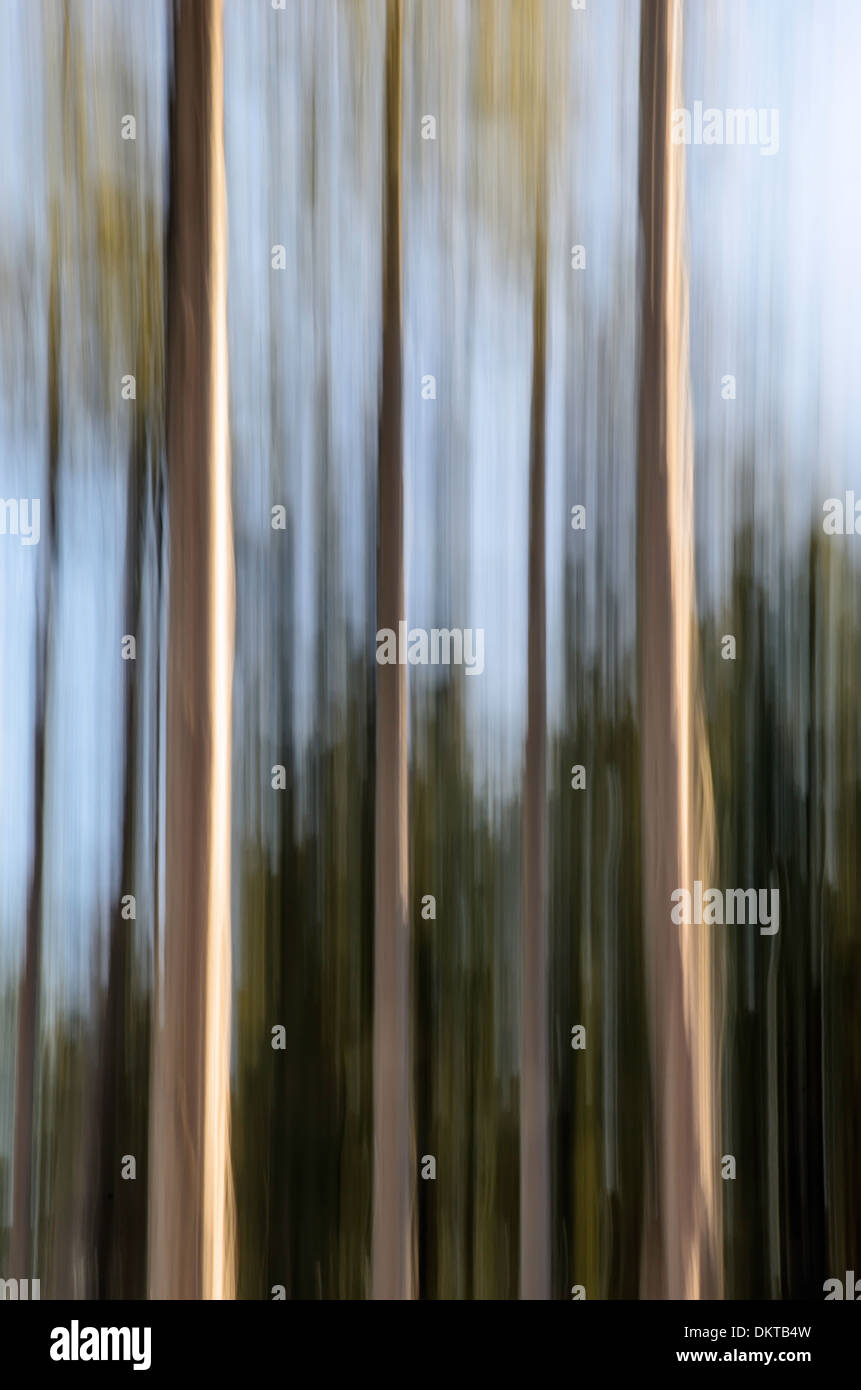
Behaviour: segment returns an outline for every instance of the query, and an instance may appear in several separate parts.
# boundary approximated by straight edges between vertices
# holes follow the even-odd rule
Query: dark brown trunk
[[[410,985],[410,936],[407,896],[407,713],[405,665],[377,666],[375,846],[375,959],[373,1061],[374,1087],[374,1142],[372,1292],[376,1299],[404,1299],[414,1296],[414,1278],[409,1007]],[[385,158],[382,353],[378,491],[377,623],[396,632],[404,614],[400,192],[401,103],[401,0],[388,0],[386,43]]]
[[[529,492],[527,727],[524,774],[521,957],[520,1128],[520,1291],[522,1299],[547,1299],[550,1295],[550,1199],[547,1004],[547,935],[545,887],[546,677],[545,510],[546,309],[545,180],[540,176],[536,204],[535,260],[533,300],[533,373],[530,436]],[[544,168],[543,130],[538,164]]]
[[[137,923],[122,918],[122,897],[137,893],[134,880],[139,701],[137,661],[124,662],[124,760],[122,802],[123,816],[120,883],[109,935],[108,981],[100,1053],[101,1073],[96,1223],[97,1295],[100,1299],[143,1297],[136,1276],[141,1250],[145,1248],[145,1189],[140,1171],[134,1184],[120,1181],[120,1163],[123,1153],[134,1152],[141,1166],[142,1154],[132,1140],[137,1129],[134,1100],[130,1093],[134,1061],[130,1036],[133,950],[131,938]],[[146,483],[147,451],[143,426],[136,421],[133,431],[127,495],[125,633],[138,634],[142,577],[141,532]],[[138,1111],[144,1102],[138,1097]]]

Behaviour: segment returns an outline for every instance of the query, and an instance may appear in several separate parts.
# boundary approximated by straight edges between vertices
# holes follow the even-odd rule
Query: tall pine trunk
[[[122,917],[122,896],[137,893],[134,884],[140,706],[137,661],[124,663],[124,764],[121,800],[122,808],[121,874],[109,935],[107,988],[101,1030],[100,1075],[98,1102],[98,1156],[95,1225],[97,1295],[98,1299],[143,1297],[139,1276],[144,1267],[140,1252],[145,1249],[146,1193],[136,1183],[119,1183],[121,1154],[132,1144],[131,1135],[147,1125],[141,1111],[146,1099],[134,1095],[133,985],[134,952],[131,922]],[[124,633],[140,632],[143,555],[142,530],[148,456],[145,426],[137,417],[132,430],[127,493]],[[139,1166],[143,1155],[133,1146]]]
[[[671,144],[671,111],[681,106],[682,0],[643,0],[641,11],[639,196],[643,239],[642,336],[640,351],[637,544],[639,704],[640,708],[645,958],[650,1025],[655,1168],[643,1268],[644,1292],[650,1297],[705,1298],[718,1296],[721,1261],[717,962],[720,949],[711,926],[675,926],[670,918],[672,890],[692,887],[695,877],[708,884],[713,858],[713,802],[698,661],[693,529],[693,448],[688,355],[688,306],[684,240],[684,146]]]
[[[547,1026],[547,935],[545,865],[546,687],[545,502],[546,315],[546,242],[545,227],[546,165],[545,134],[542,121],[539,135],[533,303],[533,371],[530,436],[529,493],[527,726],[524,781],[521,946],[520,1129],[520,1290],[522,1299],[548,1299],[550,1294],[549,1060]]]
[[[408,909],[407,792],[407,712],[406,667],[399,664],[377,666],[375,837],[374,1027],[373,1036],[374,1146],[372,1260],[372,1294],[376,1299],[403,1299],[413,1297],[415,1260],[413,1224],[410,1059],[410,939]],[[377,596],[377,627],[397,631],[404,616],[401,240],[400,219],[401,78],[401,0],[388,0],[386,35],[384,234],[382,329],[382,379],[379,434]]]
[[[167,443],[170,543],[166,774],[167,780],[166,895],[162,961],[156,963],[150,1170],[149,1281],[152,1298],[232,1298],[235,1284],[232,1182],[229,1143],[230,961],[230,783],[234,584],[227,419],[226,206],[224,178],[221,0],[182,0],[175,10],[170,210],[168,240]]]

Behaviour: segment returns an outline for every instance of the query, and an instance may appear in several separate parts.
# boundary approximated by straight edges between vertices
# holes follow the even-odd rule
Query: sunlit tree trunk
[[[693,451],[688,358],[688,308],[684,240],[684,146],[671,144],[671,112],[681,106],[681,0],[643,0],[641,15],[640,92],[640,204],[643,238],[642,330],[639,403],[638,512],[638,642],[642,799],[644,926],[650,1028],[656,1164],[651,1225],[647,1225],[643,1277],[645,1294],[675,1298],[706,1298],[719,1293],[720,1261],[718,1007],[714,926],[675,926],[670,919],[672,891],[699,878],[707,885],[713,854],[713,800],[698,666],[693,535]]]
[[[171,136],[171,192],[168,252],[167,443],[170,539],[167,742],[166,898],[162,961],[156,961],[150,1173],[149,1282],[151,1297],[230,1298],[234,1290],[233,1196],[229,1152],[230,947],[230,780],[234,586],[227,422],[226,215],[224,176],[221,0],[182,0],[174,15],[175,88]]]
[[[377,1299],[400,1299],[413,1297],[415,1260],[413,1223],[409,1009],[410,981],[407,833],[407,728],[406,667],[399,664],[377,666],[375,846],[375,948],[373,1049],[374,1133],[372,1292]],[[379,522],[377,568],[377,627],[397,630],[404,616],[402,367],[400,205],[401,91],[401,0],[388,0],[386,38],[385,145],[382,382],[379,441]]]

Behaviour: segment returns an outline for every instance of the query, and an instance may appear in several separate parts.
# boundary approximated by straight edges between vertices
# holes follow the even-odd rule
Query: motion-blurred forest
[[[0,495],[41,502],[39,544],[0,534],[0,1276],[40,1277],[42,1298],[230,1297],[463,1299],[697,1297],[821,1298],[824,1279],[861,1267],[861,927],[857,907],[861,813],[861,537],[825,533],[822,506],[859,478],[859,189],[855,91],[861,10],[845,0],[634,0],[336,0],[138,0],[15,0],[0,7],[0,373]],[[668,112],[696,100],[780,111],[780,149],[668,145]],[[728,887],[780,889],[780,930],[670,924],[668,891],[695,878]],[[458,665],[379,666],[375,633],[402,618],[412,626],[484,629],[485,669],[471,680]]]

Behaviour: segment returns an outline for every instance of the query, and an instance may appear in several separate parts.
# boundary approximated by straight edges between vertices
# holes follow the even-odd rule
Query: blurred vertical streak
[[[377,666],[375,817],[375,944],[373,1052],[374,1138],[372,1292],[375,1299],[406,1299],[414,1296],[415,1266],[413,1207],[410,1070],[410,939],[408,906],[406,666],[399,664]],[[402,21],[401,0],[388,0],[386,22],[384,241],[382,327],[382,376],[379,435],[377,625],[397,632],[404,617],[401,236],[401,149]]]
[[[156,977],[150,1157],[149,1285],[151,1298],[225,1298],[234,1293],[233,1195],[229,1153],[230,822],[231,695],[233,647],[233,552],[227,427],[226,224],[223,141],[222,13],[220,0],[184,0],[174,11],[174,91],[171,127],[171,176],[168,242],[167,449],[170,538],[170,598],[167,687],[167,799],[164,973]]]
[[[60,423],[60,297],[57,210],[52,206],[51,217],[47,384],[47,506],[42,507],[43,526],[36,650],[33,828],[33,859],[28,896],[25,958],[19,1005],[15,1097],[12,1234],[10,1256],[12,1278],[33,1278],[31,1218],[35,1079],[42,935],[42,901],[44,846],[45,756],[46,715],[49,691],[56,536],[56,505]],[[68,41],[68,13],[65,33]]]
[[[527,722],[523,804],[522,855],[520,1110],[520,1294],[523,1299],[550,1298],[549,1064],[547,1004],[547,935],[545,865],[545,813],[547,717],[546,705],[545,446],[546,380],[546,260],[547,136],[545,114],[546,98],[541,61],[535,93],[539,114],[536,131],[535,251],[533,301],[533,369],[530,434],[529,491]]]
[[[716,1009],[710,927],[675,927],[670,918],[672,892],[698,877],[708,884],[714,810],[697,659],[693,535],[693,451],[688,360],[688,311],[684,235],[684,147],[670,144],[671,112],[681,105],[682,0],[643,0],[641,12],[640,80],[640,206],[644,247],[640,360],[637,527],[638,648],[642,765],[643,876],[647,1000],[651,1023],[657,1212],[646,1228],[644,1294],[654,1297],[716,1297],[720,1286],[720,1203],[718,1190]]]
[[[137,1118],[132,1105],[132,1068],[135,1060],[130,1042],[133,961],[130,934],[122,913],[122,898],[134,881],[140,709],[136,663],[128,663],[124,672],[124,760],[121,802],[123,810],[120,884],[110,931],[108,978],[102,1031],[99,1123],[98,1127],[99,1167],[96,1220],[97,1293],[99,1298],[143,1296],[137,1278],[139,1225],[145,1233],[146,1219],[138,1199],[138,1183],[127,1184],[135,1206],[126,1201],[121,1208],[114,1194],[118,1157]],[[148,454],[142,400],[133,422],[127,487],[125,632],[134,633],[140,630],[142,574],[142,530],[147,478]],[[153,354],[154,343],[144,346]]]

